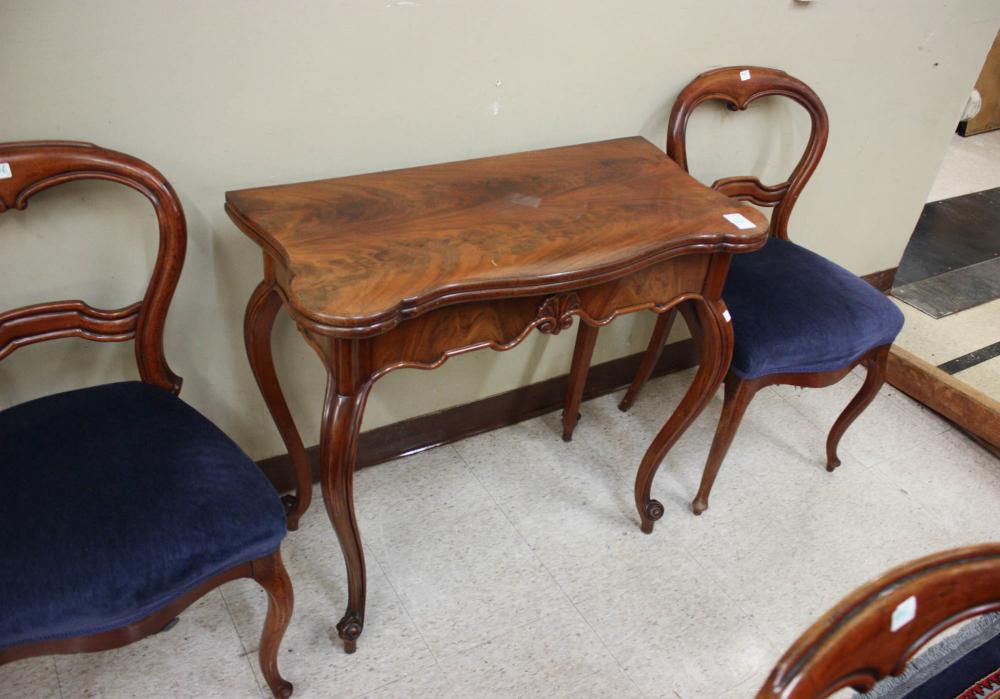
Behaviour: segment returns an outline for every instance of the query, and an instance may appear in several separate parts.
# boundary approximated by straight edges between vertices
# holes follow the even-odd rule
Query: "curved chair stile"
[[[1000,610],[1000,541],[937,553],[899,566],[853,592],[819,619],[793,643],[776,665],[757,695],[758,699],[822,699],[847,686],[861,693],[870,692],[881,679],[902,674],[911,658],[943,631],[967,619]]]
[[[729,177],[714,181],[712,188],[737,200],[774,208],[767,246],[755,252],[733,256],[723,296],[731,314],[735,342],[732,364],[724,380],[724,406],[697,494],[691,505],[695,515],[707,509],[711,488],[748,405],[758,390],[775,383],[814,388],[836,384],[856,366],[865,366],[868,375],[855,397],[840,415],[827,436],[827,469],[832,472],[840,463],[836,447],[847,428],[874,399],[883,383],[889,349],[903,322],[902,314],[886,297],[851,272],[788,240],[788,225],[795,202],[816,169],[828,140],[829,126],[826,110],[816,93],[803,82],[779,70],[752,66],[735,66],[702,73],[680,92],[668,122],[667,154],[687,170],[686,126],[692,112],[706,101],[721,101],[734,111],[744,110],[761,96],[786,96],[804,108],[810,117],[811,129],[807,146],[786,182],[767,186],[752,176]],[[671,314],[660,315],[638,371],[619,406],[624,412],[632,405],[656,363],[675,316]],[[688,324],[696,335],[697,324]]]
[[[33,195],[62,183],[89,179],[117,182],[144,194],[156,212],[160,235],[156,263],[142,300],[119,309],[98,309],[81,300],[43,302],[0,313],[0,359],[35,342],[72,337],[101,342],[134,341],[140,381],[107,384],[45,396],[0,411],[0,487],[6,495],[0,514],[0,599],[0,665],[39,655],[90,652],[120,647],[169,627],[180,612],[216,587],[240,577],[253,578],[266,590],[269,602],[259,654],[263,674],[275,697],[290,697],[293,688],[277,671],[277,650],[293,610],[292,587],[279,552],[286,529],[283,508],[276,493],[250,458],[210,421],[176,397],[182,382],[167,363],[162,342],[166,316],[183,266],[187,232],[182,206],[170,183],[153,167],[134,157],[82,142],[41,141],[0,144],[0,160],[9,176],[0,180],[0,213],[25,209]]]

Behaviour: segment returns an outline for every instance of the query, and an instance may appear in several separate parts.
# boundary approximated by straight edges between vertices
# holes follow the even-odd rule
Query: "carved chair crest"
[[[713,183],[712,188],[732,198],[767,207],[776,207],[771,223],[770,235],[787,240],[787,227],[792,209],[798,197],[815,170],[825,148],[829,130],[828,118],[822,102],[808,85],[780,70],[749,66],[742,66],[712,70],[700,75],[682,90],[675,102],[668,121],[667,154],[684,169],[688,169],[686,145],[686,131],[688,119],[695,109],[704,102],[712,100],[723,101],[732,111],[743,111],[758,98],[774,95],[788,97],[803,107],[811,118],[811,132],[806,148],[787,181],[773,185],[765,185],[752,175],[724,178]]]
[[[141,379],[175,393],[180,389],[181,379],[171,371],[164,356],[163,333],[167,311],[183,265],[186,243],[186,224],[180,201],[171,186],[157,170],[141,160],[88,143],[65,141],[0,143],[0,214],[12,209],[24,210],[33,195],[57,185],[77,180],[94,179],[116,182],[142,193],[154,207],[159,225],[159,248],[155,266],[143,299],[123,308],[108,310],[95,308],[81,300],[66,300],[35,304],[0,313],[0,361],[20,347],[50,339],[76,337],[103,342],[119,342],[135,338],[136,357]]]

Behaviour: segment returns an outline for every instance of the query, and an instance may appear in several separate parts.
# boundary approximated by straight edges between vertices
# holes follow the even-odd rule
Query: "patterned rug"
[[[972,620],[957,632],[931,647],[912,660],[904,674],[897,678],[890,678],[879,683],[871,693],[854,695],[859,699],[1000,699],[1000,612]]]

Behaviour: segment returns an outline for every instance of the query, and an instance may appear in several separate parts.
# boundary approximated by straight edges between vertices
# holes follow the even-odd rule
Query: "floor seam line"
[[[530,552],[532,556],[549,576],[552,582],[578,615],[591,630],[609,656],[622,671],[625,676],[639,689],[634,679],[630,676],[617,657],[607,645],[603,638],[584,615],[580,611],[575,603],[558,581],[553,573],[541,558],[512,521],[496,499],[468,463],[466,459],[459,453],[459,457],[473,476],[490,497],[499,511]]]
[[[58,668],[57,658],[53,657],[52,662],[53,671],[55,675],[56,679],[58,692],[61,699],[65,699],[65,695],[62,686],[60,675]]]
[[[247,646],[240,632],[234,616],[228,602],[220,587],[217,591],[222,601],[228,617],[242,649],[241,657],[246,661],[255,684],[257,684],[259,693],[263,696],[265,691],[258,677],[250,657],[253,653],[247,650]]]

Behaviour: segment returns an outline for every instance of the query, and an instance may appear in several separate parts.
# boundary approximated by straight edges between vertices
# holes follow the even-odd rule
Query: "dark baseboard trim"
[[[880,291],[887,292],[891,290],[898,267],[896,267],[861,276],[864,280]]]
[[[357,468],[371,466],[535,417],[562,408],[568,375],[563,375],[473,402],[405,420],[364,432],[360,435]],[[583,396],[585,400],[616,391],[628,385],[637,371],[642,352],[592,366]],[[653,376],[658,376],[692,367],[697,364],[697,352],[692,339],[666,345]],[[260,467],[281,493],[293,489],[291,465],[287,453],[258,461]],[[318,480],[318,445],[308,449],[314,480]]]
[[[364,432],[360,435],[357,468],[374,465],[526,420],[562,408],[568,375],[563,375],[470,403],[419,416]],[[637,371],[642,352],[592,366],[584,394],[584,401],[628,386]],[[692,367],[697,364],[697,354],[693,341],[689,339],[667,345],[653,374],[658,376]],[[257,463],[279,491],[285,492],[293,488],[291,465],[287,453],[262,460]],[[889,291],[897,268],[892,268],[861,277],[881,291]],[[318,480],[318,445],[307,448],[315,480]]]

